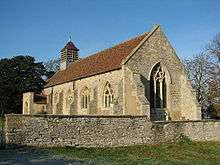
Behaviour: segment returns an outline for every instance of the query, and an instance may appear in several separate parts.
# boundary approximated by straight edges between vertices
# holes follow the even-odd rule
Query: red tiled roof
[[[103,73],[121,68],[121,64],[122,60],[126,58],[132,51],[133,49],[137,47],[140,42],[146,37],[147,33],[145,33],[142,35],[137,37],[119,44],[110,48],[104,50],[95,54],[79,60],[70,65],[66,70],[63,70],[59,71],[49,79],[47,85],[44,87],[48,87],[56,85],[75,80],[87,77],[98,74]]]

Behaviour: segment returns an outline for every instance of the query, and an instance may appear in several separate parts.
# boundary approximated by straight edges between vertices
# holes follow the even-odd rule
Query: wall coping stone
[[[36,117],[53,118],[147,118],[148,120],[148,116],[144,115],[134,115],[136,116],[128,115],[107,115],[109,116],[105,115],[62,115],[44,114],[7,114],[4,116],[9,117]],[[220,120],[212,119],[204,120],[191,120],[173,121],[150,121],[154,124],[161,124],[178,123],[184,123],[201,122],[220,122]]]
[[[190,120],[176,121],[154,121],[151,123],[158,124],[162,124],[177,123],[189,123],[204,122],[220,122],[220,120],[210,119],[212,120]]]
[[[105,115],[60,115],[44,114],[35,114],[31,115],[27,114],[8,114],[4,116],[9,117],[43,117],[48,118],[46,117],[51,118],[148,118],[148,116],[144,116],[142,115],[138,116],[126,115],[116,115],[118,116],[112,115],[107,116]]]

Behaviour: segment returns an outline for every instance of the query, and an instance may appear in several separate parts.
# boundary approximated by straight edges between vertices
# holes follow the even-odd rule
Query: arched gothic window
[[[113,104],[113,100],[114,96],[113,91],[111,87],[110,83],[107,82],[104,89],[103,102],[104,107],[107,108],[112,106]]]
[[[87,109],[89,105],[90,99],[90,93],[88,88],[86,87],[82,90],[81,97],[81,108]]]
[[[165,71],[163,69],[160,64],[160,62],[153,67],[151,74],[150,83],[150,103],[151,109],[150,116],[151,120],[161,121],[166,120],[167,117],[165,116],[167,115],[166,110],[166,105],[167,97],[166,99],[167,94],[166,79]]]
[[[151,107],[154,108],[165,108],[166,106],[166,88],[165,73],[160,64],[159,62],[153,69],[151,75]]]

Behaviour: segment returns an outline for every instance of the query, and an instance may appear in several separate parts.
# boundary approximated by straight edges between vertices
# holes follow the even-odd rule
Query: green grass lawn
[[[85,161],[86,164],[111,164],[118,165],[116,164],[125,165],[148,164],[164,164],[162,165],[169,164],[192,164],[192,165],[196,164],[200,165],[215,164],[220,164],[220,142],[196,142],[184,141],[186,142],[173,143],[169,144],[151,145],[132,146],[128,147],[106,148],[69,148],[71,147],[65,148],[53,148],[49,150],[53,154],[65,156],[76,160],[80,160]]]

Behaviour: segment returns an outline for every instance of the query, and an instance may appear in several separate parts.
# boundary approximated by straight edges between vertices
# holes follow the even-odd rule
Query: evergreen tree
[[[22,111],[22,93],[30,91],[39,93],[43,88],[45,84],[44,78],[42,77],[47,76],[47,72],[43,64],[41,63],[37,63],[33,57],[29,56],[17,56],[10,59],[1,59],[0,62],[0,109],[1,113],[14,113],[21,113]]]

